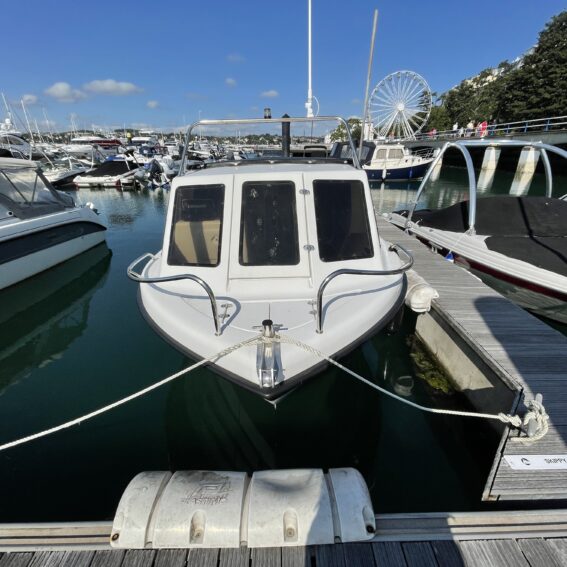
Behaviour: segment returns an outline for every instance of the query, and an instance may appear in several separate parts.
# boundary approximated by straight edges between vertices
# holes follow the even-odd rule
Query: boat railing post
[[[400,251],[406,256],[407,260],[401,267],[390,270],[367,270],[345,269],[340,269],[327,275],[320,284],[317,294],[316,303],[316,333],[323,334],[322,311],[322,302],[324,290],[331,281],[335,278],[342,275],[359,275],[382,276],[402,274],[408,270],[413,266],[414,259],[410,252],[402,246],[398,244],[394,244],[390,246],[389,250],[395,252],[399,257]]]
[[[129,278],[140,283],[161,283],[186,279],[193,281],[202,287],[209,299],[215,328],[215,335],[219,336],[221,334],[220,330],[218,312],[215,295],[211,287],[200,277],[192,274],[181,274],[169,276],[155,277],[144,277],[133,269],[144,259],[155,259],[154,255],[150,253],[146,253],[135,260],[127,267],[127,274]]]
[[[290,158],[291,133],[290,122],[283,120],[282,123],[282,153],[284,158]],[[290,118],[287,113],[282,116],[284,120]]]

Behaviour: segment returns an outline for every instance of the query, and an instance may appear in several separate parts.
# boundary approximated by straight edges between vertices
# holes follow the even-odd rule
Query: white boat
[[[76,176],[87,172],[92,168],[87,166],[81,161],[68,155],[67,157],[54,158],[42,163],[41,167],[46,178],[54,187],[66,185],[72,183]]]
[[[100,136],[79,136],[72,139],[69,144],[63,146],[63,150],[68,154],[70,154],[76,157],[89,158],[95,150],[101,152],[105,155],[113,155],[117,153],[122,144],[117,138],[108,138]]]
[[[312,347],[329,357],[337,357],[347,353],[391,321],[402,307],[406,286],[405,272],[413,263],[409,253],[378,238],[367,176],[356,161],[354,166],[326,159],[300,158],[265,159],[210,163],[198,170],[182,173],[173,180],[162,249],[158,254],[146,254],[133,262],[127,271],[130,277],[140,282],[139,306],[153,328],[181,351],[196,359],[206,359],[233,344],[263,336],[259,344],[245,347],[215,361],[211,369],[268,399],[275,399],[317,373],[327,364],[319,356],[294,344],[278,340],[283,337]],[[203,121],[199,125],[220,125],[306,122],[299,118],[251,120]],[[307,122],[338,120],[347,127],[343,119],[317,117]],[[135,269],[145,261],[140,273]]]
[[[38,159],[44,156],[35,149],[25,140],[16,134],[0,132],[0,149],[4,149],[9,153],[3,157],[13,157],[19,159]]]
[[[104,241],[106,227],[98,214],[91,205],[77,206],[70,195],[55,190],[44,177],[36,162],[9,158],[0,158],[0,290],[50,268],[75,256]]]
[[[82,174],[78,175],[74,178],[75,185],[79,188],[94,188],[98,187],[111,188],[115,188],[119,190],[132,190],[136,188],[136,183],[135,174],[142,169],[140,164],[126,156],[121,155],[111,159],[109,159],[98,166]]]
[[[370,181],[390,181],[419,180],[424,176],[433,161],[435,156],[429,149],[426,154],[413,153],[407,148],[401,144],[377,144],[371,159],[368,164],[363,165]]]
[[[499,291],[521,306],[543,316],[567,324],[567,206],[566,195],[560,198],[552,198],[552,174],[547,151],[567,159],[567,152],[554,146],[535,142],[505,141],[459,141],[446,144],[436,159],[440,160],[448,148],[456,148],[464,154],[468,170],[469,190],[467,199],[440,210],[416,210],[415,205],[426,188],[429,174],[425,176],[419,189],[412,210],[388,214],[389,221],[404,229],[446,256],[450,255],[455,261],[476,273]],[[468,147],[530,147],[540,153],[545,167],[547,187],[545,196],[516,195],[483,196],[478,199],[475,172]]]

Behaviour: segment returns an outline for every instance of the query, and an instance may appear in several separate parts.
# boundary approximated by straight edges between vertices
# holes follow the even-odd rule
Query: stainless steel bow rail
[[[405,264],[398,268],[391,270],[369,270],[347,269],[339,269],[326,276],[320,285],[317,294],[317,327],[316,332],[319,334],[323,333],[322,324],[322,303],[323,293],[328,284],[336,277],[342,275],[364,275],[379,276],[394,275],[406,272],[412,267],[414,261],[412,255],[403,246],[394,244],[389,247],[388,251],[393,251],[399,256],[400,252],[404,254],[407,259]]]
[[[351,155],[353,162],[353,166],[358,169],[362,169],[358,157],[358,153],[355,147],[347,121],[343,118],[339,116],[318,116],[316,117],[293,117],[271,118],[235,119],[200,120],[191,124],[187,129],[185,141],[185,147],[182,157],[179,171],[183,172],[187,158],[188,148],[193,130],[202,126],[225,126],[248,125],[263,125],[303,123],[328,122],[332,121],[344,126],[351,150]]]
[[[182,280],[190,280],[195,282],[201,286],[207,294],[209,298],[215,327],[215,335],[220,336],[220,330],[218,318],[218,314],[215,296],[210,286],[201,278],[192,274],[181,274],[169,276],[155,277],[146,277],[134,271],[135,266],[145,259],[155,259],[154,255],[150,253],[146,253],[135,260],[127,267],[127,274],[129,278],[140,283],[158,283]]]

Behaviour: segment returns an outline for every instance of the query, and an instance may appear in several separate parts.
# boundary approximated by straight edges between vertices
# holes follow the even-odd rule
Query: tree
[[[518,121],[567,114],[567,10],[549,20],[540,35],[537,45],[524,58],[514,62],[503,61],[499,63],[496,69],[485,69],[472,79],[467,79],[437,99],[440,104],[433,109],[425,130],[435,128],[439,130],[450,128],[453,123],[466,124],[472,120],[476,122],[486,120],[493,122]]]
[[[352,117],[347,120],[347,122],[353,141],[357,141],[360,140],[361,130],[361,119]],[[331,142],[340,141],[347,141],[348,137],[347,138],[346,130],[342,122],[336,129],[331,132],[330,136]]]
[[[567,10],[551,19],[540,34],[538,43],[531,53],[525,56],[521,65],[506,75],[498,107],[498,114],[505,120],[518,120],[566,114],[567,108],[567,74],[565,70],[567,66]]]

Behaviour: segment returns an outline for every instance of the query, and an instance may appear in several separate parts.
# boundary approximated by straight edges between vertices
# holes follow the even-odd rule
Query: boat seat
[[[174,243],[177,249],[187,264],[196,265],[217,265],[219,261],[219,254],[220,219],[215,220],[193,221],[180,221],[176,222],[174,230]]]

